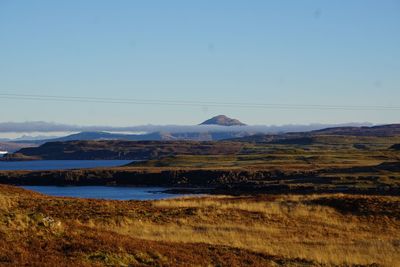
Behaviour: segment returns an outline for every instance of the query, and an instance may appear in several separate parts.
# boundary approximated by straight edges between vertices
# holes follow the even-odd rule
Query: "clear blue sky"
[[[393,0],[291,1],[186,0],[176,1],[172,0],[110,1],[91,0],[45,1],[41,0],[29,1],[0,0],[0,93],[96,97],[109,98],[190,101],[322,105],[357,105],[400,106],[400,1]],[[213,115],[224,114],[238,118],[249,124],[261,124],[365,122],[382,123],[399,122],[400,111],[309,110],[203,106],[178,106],[57,102],[6,99],[0,95],[0,121],[16,121],[39,120],[90,125],[183,124],[195,124]]]

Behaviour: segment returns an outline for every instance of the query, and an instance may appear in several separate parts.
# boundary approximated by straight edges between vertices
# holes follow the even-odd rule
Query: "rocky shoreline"
[[[328,175],[322,172],[309,171],[297,172],[288,172],[256,170],[153,170],[141,170],[125,168],[110,168],[108,169],[95,169],[44,171],[0,171],[0,183],[16,185],[30,185],[87,186],[92,185],[127,186],[156,186],[175,187],[167,192],[170,193],[222,194],[238,195],[243,194],[301,194],[324,193],[369,194],[380,195],[400,195],[399,187],[387,185],[371,185],[352,183],[346,184],[342,182],[340,176]]]

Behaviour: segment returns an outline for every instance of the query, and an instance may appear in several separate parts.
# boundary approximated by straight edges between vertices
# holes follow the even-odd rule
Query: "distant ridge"
[[[164,132],[156,132],[141,134],[124,134],[104,132],[82,132],[61,137],[48,139],[37,140],[33,140],[15,141],[15,143],[27,143],[39,145],[48,142],[56,142],[79,141],[90,141],[113,140],[138,141],[172,141],[179,140],[206,141],[214,141],[226,139],[237,138],[248,136],[253,134],[252,132],[240,131],[210,131],[208,132],[180,132],[176,133]]]
[[[14,152],[22,148],[27,147],[32,147],[36,145],[29,143],[23,143],[5,142],[0,142],[0,151]]]
[[[368,127],[365,126],[361,127],[334,127],[317,130],[302,132],[290,132],[278,134],[257,134],[249,136],[245,136],[241,138],[234,138],[230,140],[234,141],[257,142],[283,143],[287,144],[289,143],[296,144],[313,143],[313,138],[321,136],[342,136],[365,137],[387,137],[400,136],[400,124],[390,124],[388,125],[383,125]],[[399,146],[395,145],[390,148],[393,149],[400,149],[400,143]]]
[[[201,123],[200,125],[210,125],[229,126],[244,126],[247,125],[243,123],[236,119],[233,119],[228,117],[224,115],[219,115],[212,118]]]
[[[313,134],[337,135],[341,135],[364,136],[391,136],[400,135],[400,124],[389,124],[387,125],[381,125],[369,127],[335,127],[318,130],[312,131]]]
[[[3,133],[24,133],[22,134],[37,132],[46,135],[50,133],[57,132],[75,133],[80,132],[102,132],[135,133],[142,133],[165,132],[171,133],[194,132],[201,132],[201,133],[213,131],[218,132],[226,131],[226,128],[221,127],[218,125],[207,125],[207,127],[202,127],[205,125],[176,125],[172,124],[164,125],[154,125],[150,124],[144,125],[117,127],[119,126],[81,126],[44,122],[31,122],[0,122],[0,132]],[[353,126],[374,126],[370,123],[365,122],[363,123],[352,123],[330,124],[321,124],[317,123],[309,124],[295,124],[273,125],[247,125],[245,131],[251,132],[266,133],[298,132],[309,131],[334,127]],[[42,138],[33,138],[25,137],[21,140],[20,138],[16,139],[8,138],[0,138],[0,141],[20,141],[42,139],[50,139],[52,136],[45,136]],[[229,127],[229,131],[243,131],[243,125]]]

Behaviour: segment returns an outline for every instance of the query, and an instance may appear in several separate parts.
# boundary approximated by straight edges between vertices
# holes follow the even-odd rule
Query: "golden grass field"
[[[400,197],[347,195],[339,194],[323,195],[229,196],[212,196],[184,198],[156,201],[114,201],[48,197],[11,186],[0,186],[0,266],[7,266],[161,266],[389,266],[400,266]]]

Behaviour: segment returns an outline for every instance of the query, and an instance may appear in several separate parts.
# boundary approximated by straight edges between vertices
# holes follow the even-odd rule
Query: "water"
[[[83,198],[103,199],[116,200],[153,200],[171,198],[176,197],[183,196],[183,194],[171,194],[160,192],[171,188],[159,187],[128,187],[106,186],[37,186],[22,186],[23,188],[41,193],[52,196]]]
[[[132,160],[39,160],[37,161],[18,161],[12,162],[4,161],[0,161],[0,170],[54,170],[77,169],[91,168],[102,167],[113,167],[120,166],[128,164],[132,162]]]

